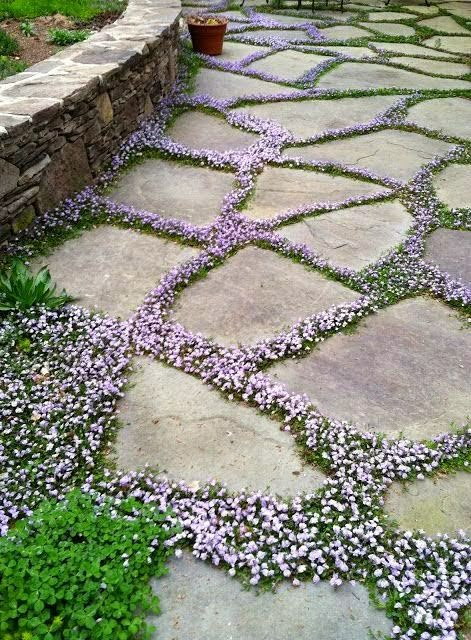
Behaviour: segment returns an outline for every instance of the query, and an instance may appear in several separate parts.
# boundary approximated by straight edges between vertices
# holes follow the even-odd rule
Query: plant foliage
[[[86,30],[76,30],[62,29],[56,28],[58,29],[50,29],[49,34],[49,38],[50,42],[56,45],[61,46],[67,46],[85,40],[90,34],[90,32]]]
[[[19,46],[17,41],[2,29],[0,27],[0,56],[9,56],[15,54],[19,50]]]

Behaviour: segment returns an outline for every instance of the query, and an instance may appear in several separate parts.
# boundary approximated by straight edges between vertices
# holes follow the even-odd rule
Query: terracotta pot
[[[189,22],[188,25],[194,51],[209,55],[218,55],[222,54],[224,35],[227,28],[227,23],[210,25],[200,24],[193,24]]]

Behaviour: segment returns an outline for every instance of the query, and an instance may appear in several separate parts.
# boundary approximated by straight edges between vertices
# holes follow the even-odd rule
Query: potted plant
[[[223,17],[191,15],[187,17],[187,22],[192,41],[193,49],[197,52],[209,55],[220,55],[222,52],[224,35],[227,28],[227,18]]]

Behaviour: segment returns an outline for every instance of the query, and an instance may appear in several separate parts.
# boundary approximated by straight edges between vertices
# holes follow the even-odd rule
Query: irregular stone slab
[[[419,89],[436,89],[471,88],[471,82],[460,80],[437,78],[430,77],[425,75],[391,67],[385,65],[354,62],[345,62],[322,76],[317,84],[318,88],[351,89],[392,88]]]
[[[311,218],[306,218],[301,222],[277,229],[278,234],[296,243],[303,243],[336,265],[356,269],[361,269],[404,240],[407,232],[414,220],[399,202],[393,201],[359,206],[327,213]]]
[[[199,111],[187,111],[178,117],[173,124],[168,132],[169,137],[176,141],[181,143],[192,149],[211,149],[219,151],[232,151],[241,150],[249,146],[257,140],[258,136],[241,130],[237,128],[230,126],[223,118],[215,117]]]
[[[289,42],[306,41],[311,41],[307,33],[301,30],[275,29],[257,29],[259,30],[248,31],[245,35],[246,37],[265,38],[274,38]]]
[[[244,212],[250,219],[264,219],[298,207],[321,202],[340,202],[350,197],[376,193],[382,189],[378,185],[353,179],[308,170],[272,167],[266,167],[257,178],[255,194],[249,202],[248,207]]]
[[[274,54],[250,64],[249,68],[255,70],[272,74],[281,80],[289,80],[294,81],[319,64],[328,60],[332,60],[329,56],[304,53],[298,51],[286,50]]]
[[[300,157],[306,160],[322,160],[342,163],[368,169],[379,175],[391,177],[405,181],[409,180],[423,166],[427,164],[437,155],[445,155],[454,145],[438,140],[432,139],[420,134],[388,129],[367,134],[313,145],[285,149],[282,153],[283,157]]]
[[[402,301],[362,320],[353,335],[337,334],[327,340],[307,357],[276,364],[269,371],[295,393],[306,393],[323,414],[354,422],[360,429],[383,432],[392,437],[398,437],[402,432],[406,438],[420,439],[431,438],[450,429],[450,423],[462,424],[469,413],[469,400],[471,392],[471,368],[468,354],[471,348],[471,331],[463,329],[462,320],[443,303],[428,298],[416,298]]]
[[[465,231],[446,229],[437,229],[426,239],[426,249],[424,258],[428,261],[438,265],[441,270],[446,272],[453,277],[461,280],[467,286],[471,287],[471,231]]]
[[[305,139],[328,130],[338,130],[358,124],[366,124],[398,101],[401,96],[369,96],[371,97],[346,98],[335,100],[311,100],[268,103],[239,108],[235,112],[242,113],[249,113],[263,119],[273,120],[278,122],[298,138]]]
[[[456,16],[461,17],[467,19],[471,19],[471,7],[468,3],[460,1],[454,1],[452,2],[446,2],[441,5],[442,8]]]
[[[377,637],[389,633],[392,626],[384,614],[371,604],[366,589],[359,585],[346,584],[335,590],[326,581],[316,585],[306,584],[296,588],[285,583],[278,586],[276,593],[264,592],[257,595],[254,591],[243,590],[239,582],[227,576],[225,571],[211,566],[185,553],[181,559],[172,559],[169,564],[169,574],[151,583],[160,601],[161,615],[148,619],[157,629],[153,640],[284,640],[291,638],[298,640],[312,640],[314,628],[316,640],[366,640],[372,633]]]
[[[422,26],[428,27],[436,31],[453,34],[458,33],[470,34],[470,32],[464,27],[460,25],[451,17],[442,15],[437,17],[421,20],[418,24]]]
[[[409,13],[404,13],[391,11],[391,12],[386,11],[384,12],[377,12],[369,13],[368,18],[369,22],[393,21],[398,21],[412,19],[416,19],[416,15]]]
[[[315,10],[314,12],[315,18],[324,19],[333,19],[339,22],[347,22],[351,19],[356,17],[358,15],[353,11],[346,11],[330,10]],[[349,5],[349,6],[353,8],[353,5]]]
[[[222,266],[209,272],[207,276],[185,289],[177,301],[175,308],[175,319],[194,333],[198,332],[213,338],[220,344],[252,343],[260,339],[270,337],[299,320],[335,304],[356,299],[358,294],[334,281],[328,279],[268,250],[250,247],[241,250]]]
[[[447,76],[459,77],[471,72],[471,68],[468,64],[456,63],[447,61],[433,60],[429,60],[422,58],[416,58],[403,56],[389,58],[391,62],[413,68],[423,72]]]
[[[335,53],[348,55],[356,59],[358,58],[371,57],[376,57],[377,53],[371,49],[367,47],[360,47],[340,45],[335,46],[329,45],[324,46],[320,45],[330,53]],[[312,47],[312,50],[315,51],[316,47]]]
[[[117,445],[117,462],[119,467],[128,470],[140,469],[147,463],[158,468],[161,473],[172,479],[203,483],[211,478],[226,483],[231,491],[239,491],[244,488],[254,491],[260,490],[286,496],[304,492],[312,492],[323,485],[324,475],[310,466],[304,466],[296,451],[294,440],[280,429],[280,424],[243,403],[227,401],[217,390],[212,390],[199,380],[183,372],[165,365],[158,361],[141,358],[136,362],[137,368],[131,379],[132,385],[120,403],[120,418],[123,425],[118,434]]]
[[[443,49],[455,53],[471,54],[471,37],[461,36],[435,36],[422,42],[425,46],[437,49]]]
[[[451,208],[465,208],[471,206],[471,194],[469,186],[471,182],[471,165],[452,164],[445,169],[433,178],[433,184],[440,199]]]
[[[403,24],[387,23],[376,22],[374,23],[360,22],[359,24],[364,27],[378,32],[387,35],[398,36],[402,36],[406,37],[415,35],[415,30],[411,27]]]
[[[259,51],[269,51],[269,47],[258,46],[237,42],[233,42],[225,40],[224,42],[222,55],[218,56],[218,60],[224,60],[238,62],[252,54]]]
[[[433,130],[439,130],[448,135],[464,138],[471,138],[471,100],[457,97],[450,97],[423,101],[411,107],[408,113],[408,119],[420,126]],[[450,113],[454,115],[450,119]]]
[[[345,25],[347,26],[340,25],[342,26],[337,26],[329,27],[324,29],[320,29],[320,32],[329,40],[347,40],[357,38],[367,37],[371,34],[369,32],[363,29],[357,27],[351,26]]]
[[[312,24],[313,20],[306,17],[300,17],[288,15],[276,14],[269,14],[269,19],[274,20],[282,24],[286,24],[290,25],[295,24]]]
[[[190,166],[167,160],[151,159],[135,166],[121,177],[109,196],[111,200],[140,209],[160,214],[167,217],[181,219],[196,225],[212,223],[219,213],[224,196],[231,190],[234,178],[232,174],[207,168]],[[185,189],[177,188],[177,185],[185,185]]]
[[[369,44],[382,50],[396,54],[416,56],[424,56],[436,58],[455,58],[452,54],[432,50],[428,48],[417,45],[402,43],[371,42],[370,42]]]
[[[58,282],[58,289],[65,287],[69,294],[77,298],[77,303],[88,308],[98,308],[116,317],[127,318],[137,306],[142,303],[147,293],[158,285],[160,278],[170,269],[177,264],[185,261],[197,254],[198,250],[153,236],[108,225],[104,225],[85,232],[79,237],[67,241],[46,258],[40,256],[32,260],[33,269],[37,269],[47,263],[54,281]]]
[[[404,9],[405,8],[418,14],[427,15],[433,15],[437,13],[438,13],[438,7],[434,6],[418,5],[404,5]]]
[[[439,533],[455,534],[459,529],[471,533],[471,503],[469,499],[471,488],[471,474],[463,472],[437,478],[430,478],[403,486],[396,483],[392,485],[388,493],[385,506],[386,510],[398,523],[401,528],[407,530],[422,529],[429,535],[435,535]]]
[[[205,68],[200,70],[196,78],[195,94],[209,95],[218,99],[226,99],[241,98],[245,96],[258,95],[268,95],[291,94],[294,89],[254,78],[245,77],[240,75]]]

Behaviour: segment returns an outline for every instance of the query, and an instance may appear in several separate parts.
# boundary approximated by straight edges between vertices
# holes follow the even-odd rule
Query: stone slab
[[[245,36],[249,38],[255,37],[256,38],[274,38],[288,42],[306,41],[310,42],[311,40],[306,32],[301,30],[279,29],[259,29],[246,32]]]
[[[333,59],[329,56],[304,53],[298,51],[286,50],[274,54],[250,64],[248,68],[259,71],[271,74],[282,80],[286,80],[295,81],[307,72],[321,63]]]
[[[260,219],[269,218],[292,209],[320,202],[327,203],[340,202],[350,197],[366,195],[375,193],[382,189],[378,185],[353,179],[308,170],[272,167],[266,167],[257,178],[255,193],[244,212],[250,219]]]
[[[402,431],[406,438],[426,439],[451,430],[450,423],[463,424],[470,412],[471,382],[471,366],[468,354],[471,349],[471,331],[463,329],[462,320],[446,305],[435,300],[420,297],[402,301],[362,320],[353,335],[336,334],[305,358],[276,364],[268,370],[278,381],[286,383],[289,389],[297,393],[306,393],[321,412],[339,419],[352,420],[360,429],[383,432],[392,437],[398,437]]]
[[[195,94],[207,95],[219,99],[226,99],[241,98],[245,96],[258,95],[262,96],[267,95],[290,94],[294,89],[254,78],[245,77],[240,75],[209,69],[201,69],[196,77]]]
[[[364,22],[360,22],[359,24],[364,27],[378,32],[386,35],[407,37],[415,35],[415,30],[411,27],[407,25],[393,23],[381,22],[370,23]]]
[[[388,634],[392,626],[384,614],[370,603],[366,589],[358,585],[345,584],[336,590],[326,582],[315,585],[307,584],[296,588],[286,584],[279,585],[275,593],[243,590],[239,582],[227,576],[225,572],[202,562],[185,553],[181,559],[172,559],[169,564],[169,574],[151,583],[160,601],[161,615],[149,619],[157,630],[152,640],[284,640],[291,638],[298,640],[312,640],[314,629],[316,640],[366,640],[370,637]]]
[[[269,47],[258,46],[237,42],[233,42],[225,40],[224,42],[222,55],[218,56],[218,60],[224,60],[234,62],[238,62],[250,55],[256,52],[263,51],[269,52]]]
[[[282,24],[292,25],[301,24],[312,24],[313,20],[306,17],[299,17],[290,15],[276,14],[269,14],[268,19],[276,21]]]
[[[423,15],[434,15],[434,14],[438,13],[438,7],[431,5],[433,6],[419,5],[404,5],[404,8],[414,12],[415,13]]]
[[[456,22],[452,17],[440,15],[440,16],[426,19],[422,20],[417,24],[427,27],[436,31],[453,34],[461,33],[471,35],[470,31]]]
[[[469,55],[471,54],[471,37],[461,36],[435,36],[422,42],[425,46],[437,49],[443,49],[446,51],[456,53],[461,53]]]
[[[427,237],[424,259],[439,266],[441,270],[446,272],[455,278],[459,279],[467,286],[471,288],[471,231],[465,231],[446,229],[438,229]]]
[[[446,2],[441,5],[442,8],[456,16],[461,17],[467,19],[471,19],[471,7],[469,2],[455,1],[450,2]]]
[[[328,40],[345,40],[368,37],[370,34],[370,32],[360,28],[354,26],[346,25],[340,25],[321,29],[320,28],[320,33]]]
[[[423,56],[435,58],[455,58],[452,54],[436,51],[429,48],[407,43],[398,43],[376,42],[370,42],[369,44],[374,46],[382,50],[395,54],[415,56]]]
[[[420,126],[433,130],[439,130],[448,135],[471,139],[471,100],[457,97],[451,97],[449,98],[442,98],[423,101],[411,107],[408,112],[408,119]],[[450,119],[450,113],[454,116]]]
[[[109,196],[111,200],[140,209],[160,214],[169,218],[176,218],[198,225],[211,223],[219,214],[225,194],[231,190],[234,178],[233,174],[202,167],[197,167],[161,159],[150,159],[136,166],[121,176]],[[175,185],[185,185],[185,189],[178,189]]]
[[[400,96],[368,96],[370,97],[347,98],[335,100],[314,100],[268,103],[239,108],[235,111],[242,113],[248,113],[264,119],[277,121],[299,139],[305,139],[329,130],[338,130],[358,124],[365,124],[373,119],[397,102]]]
[[[308,271],[302,266],[269,250],[247,247],[228,259],[224,265],[209,272],[207,276],[185,289],[178,299],[175,308],[174,319],[193,332],[214,338],[219,344],[253,343],[260,339],[274,336],[283,329],[289,327],[297,321],[335,304],[356,299],[358,294],[334,281],[329,280],[313,271]]]
[[[117,317],[127,318],[142,303],[147,293],[158,285],[160,278],[175,265],[196,256],[198,250],[153,236],[108,225],[104,225],[84,232],[80,237],[67,241],[46,258],[41,256],[32,260],[33,269],[38,269],[45,264],[48,264],[53,280],[57,282],[59,289],[65,288],[69,294],[77,298],[76,303],[89,308],[97,308]]]
[[[440,199],[451,208],[464,208],[471,207],[471,193],[470,189],[471,179],[471,165],[453,164],[447,167],[433,178],[433,184]]]
[[[397,57],[391,57],[390,62],[406,66],[428,74],[435,74],[444,76],[459,77],[471,72],[471,68],[469,64],[457,63],[448,61],[434,60],[428,60],[424,58],[416,58],[405,56],[401,56]]]
[[[214,116],[198,111],[187,111],[177,118],[167,133],[170,138],[192,149],[210,149],[220,151],[239,151],[249,146],[257,140],[259,136],[231,126],[222,118]]]
[[[469,498],[471,491],[471,474],[464,472],[433,478],[429,478],[404,486],[394,483],[388,491],[385,507],[387,513],[396,520],[401,528],[407,530],[422,529],[429,535],[435,535],[441,533],[455,534],[459,529],[471,534],[471,502]]]
[[[464,88],[471,89],[471,83],[463,80],[436,78],[409,71],[378,64],[351,62],[345,62],[321,77],[317,85],[319,88],[342,89],[400,88],[409,89],[441,89]]]
[[[314,14],[315,18],[324,19],[332,19],[338,22],[347,22],[351,19],[355,18],[357,14],[353,11],[343,11],[332,9],[323,10],[319,10],[315,9]],[[349,7],[353,8],[353,5],[349,4]]]
[[[379,175],[391,177],[404,181],[408,181],[423,166],[427,164],[437,155],[445,155],[454,145],[438,140],[432,139],[420,134],[389,129],[313,145],[287,148],[283,152],[283,157],[300,157],[306,160],[322,160],[342,163],[370,170]]]
[[[377,12],[373,12],[368,14],[368,21],[371,22],[392,21],[398,21],[412,19],[416,19],[417,16],[411,13],[399,12],[389,11]]]
[[[376,57],[377,53],[371,49],[367,47],[359,47],[343,45],[324,45],[318,45],[325,49],[330,53],[344,54],[348,55],[355,59],[367,57]],[[312,47],[312,49],[314,52],[317,47]]]
[[[140,469],[147,463],[158,468],[162,474],[172,479],[204,483],[210,478],[226,483],[232,492],[246,488],[252,491],[261,490],[284,496],[313,491],[323,485],[324,475],[310,466],[303,465],[291,436],[280,430],[280,423],[265,416],[245,404],[226,400],[217,390],[213,390],[196,378],[153,359],[138,358],[131,380],[132,385],[119,404],[122,427],[118,433],[117,446],[117,463],[120,468],[131,470]]]
[[[361,269],[404,240],[408,229],[412,226],[413,219],[398,201],[392,201],[348,208],[305,219],[298,223],[277,229],[277,233],[294,242],[306,244],[310,248],[336,265],[356,269]]]

